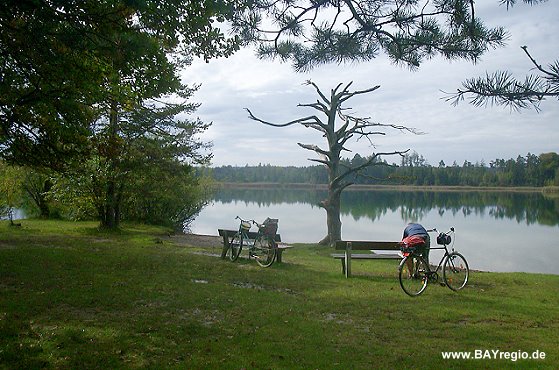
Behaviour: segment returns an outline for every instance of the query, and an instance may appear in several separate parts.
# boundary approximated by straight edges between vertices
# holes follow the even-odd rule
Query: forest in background
[[[528,186],[532,187],[553,186],[559,185],[559,154],[553,152],[537,155],[529,153],[525,156],[520,155],[515,159],[495,159],[488,163],[484,161],[473,163],[466,161],[460,166],[455,162],[448,166],[442,160],[435,166],[429,164],[423,156],[413,152],[402,157],[400,164],[390,163],[383,159],[378,159],[377,165],[364,169],[354,179],[354,184],[367,184],[437,186],[496,186],[511,187]],[[303,167],[288,166],[286,167],[261,164],[257,166],[223,166],[211,168],[207,167],[200,169],[200,173],[209,174],[216,182],[247,183],[283,183],[326,184],[328,177],[325,167],[318,165]],[[346,159],[342,160],[342,166],[355,166],[365,162],[369,159],[356,154],[352,159]]]

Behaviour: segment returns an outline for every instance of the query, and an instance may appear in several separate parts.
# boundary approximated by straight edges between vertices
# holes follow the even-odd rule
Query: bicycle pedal
[[[447,285],[443,282],[439,282],[439,285],[443,287],[444,287]]]

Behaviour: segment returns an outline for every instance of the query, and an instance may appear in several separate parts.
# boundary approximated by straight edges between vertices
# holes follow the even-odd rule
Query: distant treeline
[[[400,164],[390,164],[384,160],[380,159],[375,166],[369,167],[351,180],[357,184],[413,185],[432,186],[528,186],[535,187],[559,185],[559,154],[553,152],[536,155],[529,153],[525,156],[519,156],[515,159],[496,159],[487,163],[483,161],[474,163],[466,161],[460,166],[455,162],[448,166],[441,160],[437,166],[430,165],[421,155],[414,152],[403,157]],[[201,169],[219,182],[248,183],[292,183],[323,184],[327,183],[328,176],[326,168],[322,166],[297,167],[291,166],[285,167],[268,165],[248,166],[243,167],[225,166]],[[343,166],[358,166],[368,159],[355,154],[352,160],[347,159],[343,161]]]

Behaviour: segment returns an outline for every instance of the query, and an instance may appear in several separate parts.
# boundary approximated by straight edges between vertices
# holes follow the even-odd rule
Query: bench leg
[[[346,271],[345,264],[345,259],[343,258],[340,259],[342,268],[342,274],[345,275],[345,269]]]
[[[346,278],[349,278],[351,275],[351,261],[352,247],[350,242],[349,241],[345,252],[345,274]]]
[[[346,258],[345,263],[345,277],[348,278],[351,276],[351,260],[350,258]]]
[[[223,247],[221,255],[221,258],[224,259],[226,258],[226,255],[230,245],[228,237],[225,234],[223,237]]]
[[[283,250],[278,248],[276,251],[276,262],[278,263],[282,263],[282,256]]]

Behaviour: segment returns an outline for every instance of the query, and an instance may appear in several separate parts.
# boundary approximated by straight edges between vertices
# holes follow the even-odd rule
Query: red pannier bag
[[[425,241],[424,238],[418,235],[413,235],[405,238],[399,243],[401,252],[402,251],[403,256],[407,256],[413,252],[415,252],[418,247],[423,246],[425,245]]]

